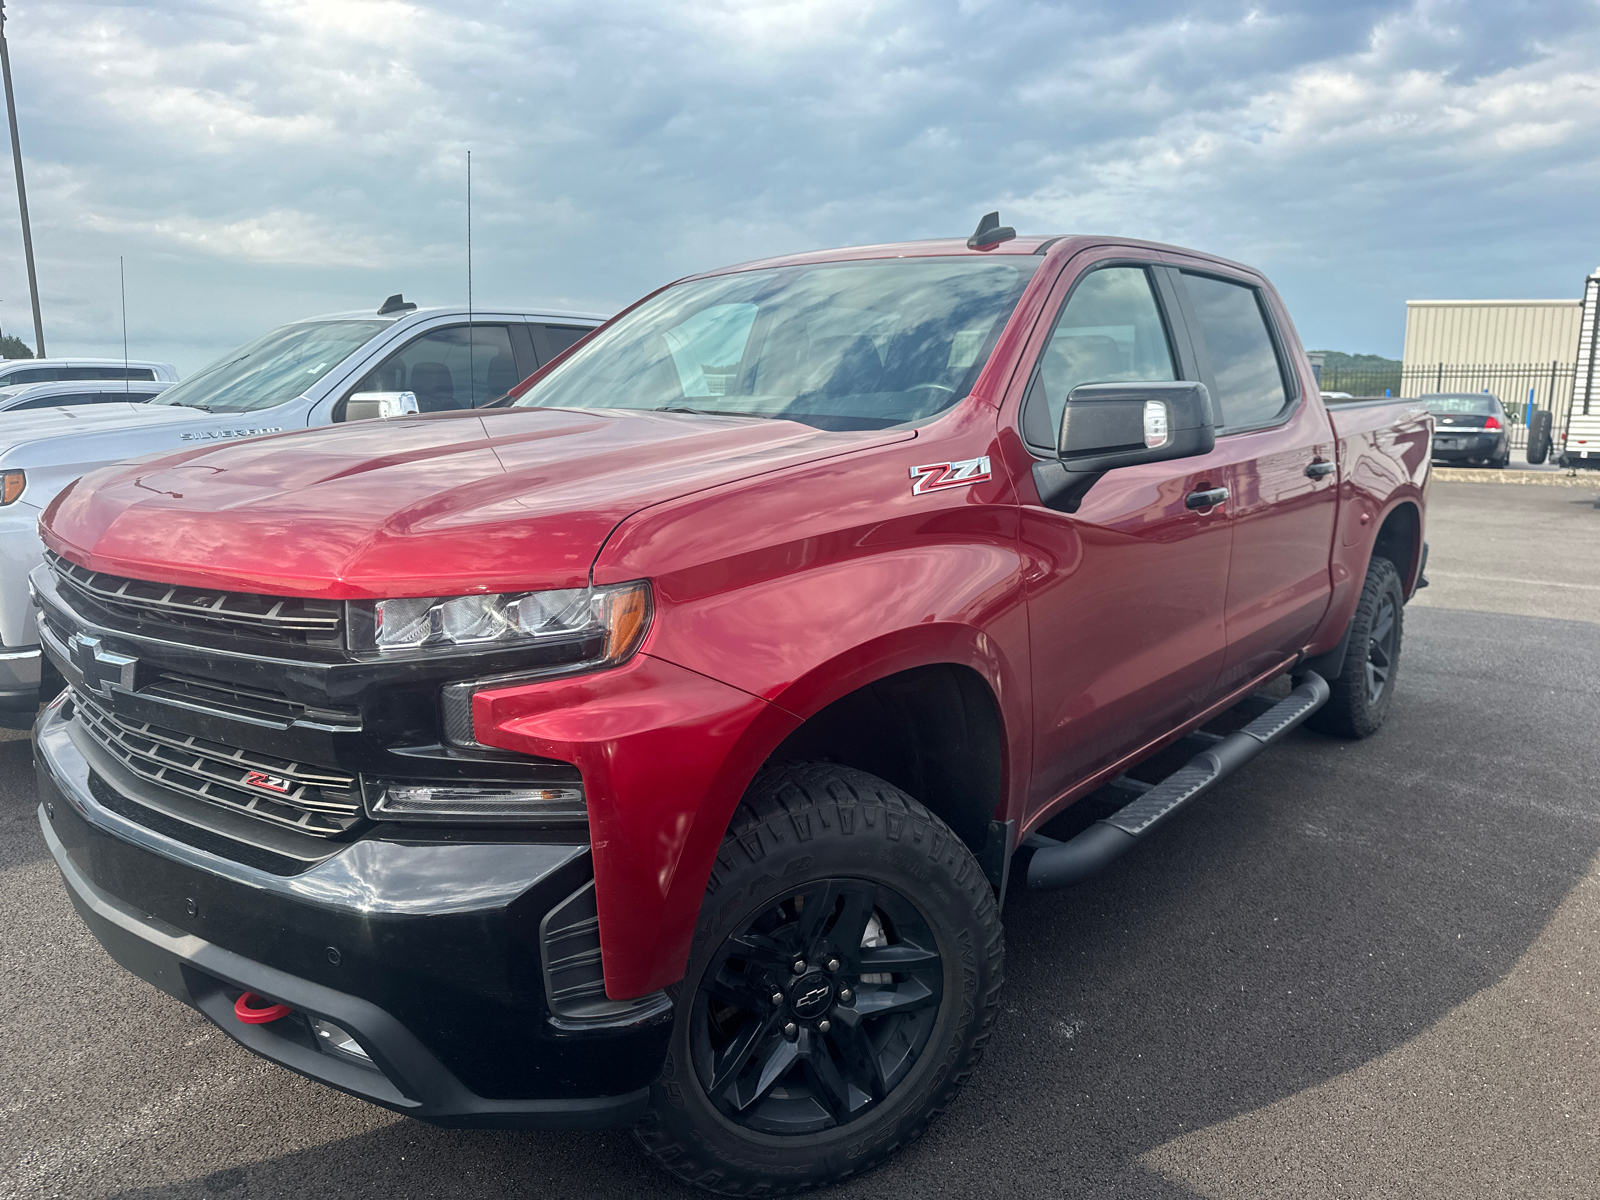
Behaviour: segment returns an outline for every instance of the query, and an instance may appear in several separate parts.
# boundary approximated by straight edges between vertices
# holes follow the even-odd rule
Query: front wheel
[[[789,1193],[834,1182],[867,1169],[922,1132],[975,1068],[998,1011],[1004,944],[991,885],[963,843],[936,817],[881,779],[831,763],[781,767],[760,777],[742,803],[717,858],[677,1004],[668,1058],[636,1137],[653,1159],[684,1181],[727,1195]]]
[[[1306,722],[1309,727],[1328,734],[1355,739],[1367,737],[1382,725],[1393,695],[1398,670],[1402,639],[1404,597],[1398,571],[1389,559],[1374,557],[1370,562],[1363,589],[1351,622],[1347,649],[1341,673],[1330,681],[1331,698]]]

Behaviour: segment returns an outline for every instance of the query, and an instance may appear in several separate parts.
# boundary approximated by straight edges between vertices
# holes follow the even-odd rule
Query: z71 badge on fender
[[[913,495],[921,495],[931,491],[967,485],[990,480],[992,476],[989,456],[982,456],[974,459],[910,467]]]

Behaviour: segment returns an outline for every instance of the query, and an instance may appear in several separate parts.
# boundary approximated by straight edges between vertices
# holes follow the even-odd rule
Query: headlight
[[[0,505],[8,505],[14,502],[22,495],[26,485],[25,473],[21,470],[9,470],[0,475]]]
[[[583,786],[578,782],[533,783],[457,781],[433,782],[369,780],[365,781],[368,811],[373,818],[400,821],[453,821],[466,823],[542,821],[561,824],[586,820]]]
[[[643,581],[607,587],[449,597],[391,599],[350,603],[353,648],[397,654],[464,648],[485,649],[594,640],[594,653],[583,656],[582,665],[610,665],[632,654],[648,627],[651,610],[649,585]]]

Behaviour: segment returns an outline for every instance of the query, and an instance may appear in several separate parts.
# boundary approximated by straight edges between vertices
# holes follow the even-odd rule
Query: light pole
[[[39,358],[46,357],[41,315],[19,137],[7,42],[4,30],[5,19],[4,0],[0,0],[0,74],[3,80],[8,116],[21,223],[36,340],[36,353]]]

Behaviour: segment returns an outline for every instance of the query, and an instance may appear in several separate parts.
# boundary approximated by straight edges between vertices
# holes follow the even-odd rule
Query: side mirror
[[[345,402],[343,420],[347,422],[378,418],[385,418],[418,413],[419,406],[415,393],[408,391],[396,392],[368,392],[352,394]]]
[[[1211,452],[1215,443],[1215,427],[1208,391],[1202,382],[1090,383],[1073,388],[1065,403],[1058,439],[1058,462],[1035,463],[1035,480],[1046,506],[1074,513],[1084,496],[1105,472],[1123,467],[1197,456]]]

